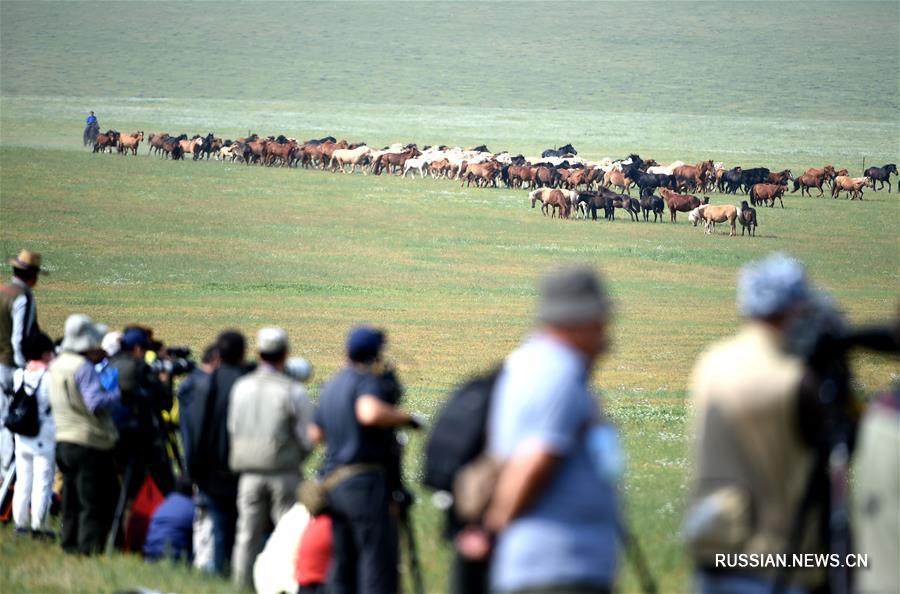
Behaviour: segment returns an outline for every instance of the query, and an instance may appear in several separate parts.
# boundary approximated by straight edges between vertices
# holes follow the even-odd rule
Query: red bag
[[[124,550],[140,553],[143,548],[152,515],[165,498],[148,473],[132,505],[125,531]]]

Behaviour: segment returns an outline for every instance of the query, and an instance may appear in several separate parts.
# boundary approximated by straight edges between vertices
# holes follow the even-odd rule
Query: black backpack
[[[500,371],[498,367],[488,373],[474,377],[457,387],[452,393],[437,417],[425,447],[425,464],[423,484],[435,490],[452,491],[454,479],[459,470],[478,456],[485,447],[487,422],[492,393]]]
[[[12,398],[5,423],[5,427],[12,432],[27,437],[33,437],[37,436],[40,430],[40,418],[39,420],[37,397],[33,394],[28,394],[24,381],[21,387],[15,392]]]

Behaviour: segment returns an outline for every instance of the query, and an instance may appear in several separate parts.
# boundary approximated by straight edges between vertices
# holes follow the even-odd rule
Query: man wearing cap
[[[594,270],[576,265],[552,271],[541,280],[536,331],[507,357],[495,386],[488,423],[488,451],[503,464],[490,505],[484,517],[485,528],[496,537],[490,572],[492,592],[608,593],[616,575],[618,510],[617,493],[618,472],[615,430],[603,419],[599,403],[589,384],[595,362],[609,347],[610,302]]]
[[[384,464],[389,460],[388,451],[391,429],[404,426],[419,428],[419,422],[385,401],[380,376],[385,335],[382,331],[368,326],[358,326],[349,333],[346,344],[347,364],[327,381],[322,390],[313,434],[326,442],[325,460],[320,473],[324,478],[345,475],[328,493],[328,505],[333,524],[333,554],[328,580],[328,591],[337,594],[393,594],[397,589],[398,544],[389,513],[390,497]]]
[[[112,522],[118,487],[112,451],[119,436],[109,411],[121,402],[118,388],[108,391],[102,385],[94,365],[106,356],[100,344],[107,329],[84,314],[72,314],[66,321],[60,355],[50,364],[50,399],[56,426],[56,460],[63,477],[61,545],[65,552],[89,555],[102,551]]]
[[[270,523],[275,526],[296,502],[295,493],[301,479],[300,466],[312,448],[309,431],[314,411],[302,384],[294,380],[284,372],[290,346],[287,334],[282,328],[266,327],[259,330],[257,337],[257,349],[260,359],[257,369],[238,380],[232,389],[227,425],[231,441],[230,464],[233,471],[240,474],[238,486],[238,523],[233,555],[232,578],[237,587],[252,586],[252,567],[257,556],[262,550]]]
[[[26,365],[24,346],[31,339],[40,335],[35,302],[32,289],[36,285],[41,269],[42,258],[40,254],[23,249],[17,257],[9,260],[13,273],[11,282],[0,284],[0,392],[0,462],[0,476],[2,476],[11,462],[14,449],[12,434],[4,427],[9,401],[12,395],[13,375],[16,369],[23,369]]]
[[[737,306],[745,322],[736,335],[711,346],[699,359],[691,375],[693,476],[683,534],[697,571],[699,592],[762,593],[772,591],[774,570],[738,567],[722,562],[726,554],[823,553],[812,529],[798,551],[787,551],[789,536],[813,462],[813,448],[803,439],[801,383],[804,376],[804,363],[785,349],[788,337],[801,318],[812,295],[803,266],[795,260],[778,253],[742,268],[738,283]],[[784,592],[809,592],[824,582],[821,571],[792,568],[792,586]]]
[[[144,359],[151,346],[151,339],[147,330],[141,327],[133,326],[125,329],[121,335],[119,352],[109,358],[109,366],[117,371],[122,404],[115,416],[120,436],[116,450],[117,461],[124,472],[130,465],[131,470],[127,496],[133,499],[148,473],[165,496],[173,489],[175,480],[165,447],[158,420],[161,411],[170,409],[172,405],[172,396],[167,374],[163,373],[156,375]]]

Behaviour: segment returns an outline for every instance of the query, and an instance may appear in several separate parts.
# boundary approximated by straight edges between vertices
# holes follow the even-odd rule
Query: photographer
[[[313,434],[326,442],[325,460],[320,475],[326,478],[341,477],[328,494],[328,504],[333,523],[333,555],[328,582],[330,591],[335,593],[392,594],[397,590],[398,542],[390,515],[391,492],[388,482],[390,453],[389,448],[392,429],[404,426],[418,428],[419,424],[409,415],[401,412],[386,400],[381,374],[381,365],[385,336],[381,330],[361,325],[351,330],[346,343],[347,365],[328,380],[322,390]]]
[[[128,499],[134,498],[148,472],[162,493],[166,496],[174,487],[174,474],[166,452],[161,417],[161,412],[171,409],[173,400],[169,374],[163,371],[156,371],[144,361],[152,343],[149,333],[141,327],[130,327],[125,329],[120,341],[121,350],[108,360],[110,367],[118,371],[119,386],[122,397],[122,407],[116,416],[120,436],[116,450],[117,459],[123,469],[131,468],[127,491]]]
[[[828,549],[815,520],[807,528],[797,550],[788,550],[791,533],[816,453],[804,425],[802,385],[805,373],[804,361],[786,351],[789,337],[803,317],[813,295],[804,269],[797,261],[778,253],[746,266],[739,276],[737,306],[745,322],[736,335],[713,346],[701,356],[693,371],[690,389],[693,406],[693,478],[684,530],[687,543],[697,570],[698,590],[705,594],[724,592],[758,593],[771,592],[775,581],[774,569],[741,567],[722,562],[723,554],[821,553]],[[789,592],[810,592],[824,585],[826,575],[821,570],[797,568]]]
[[[260,362],[256,370],[240,378],[232,389],[227,423],[231,444],[229,461],[232,470],[240,475],[238,486],[238,521],[233,560],[232,579],[237,587],[252,586],[252,568],[257,555],[262,551],[270,521],[274,525],[289,511],[296,501],[295,493],[301,479],[300,466],[312,448],[309,433],[313,410],[303,385],[288,375],[285,369],[290,346],[287,334],[282,328],[266,327],[258,331],[257,346]]]

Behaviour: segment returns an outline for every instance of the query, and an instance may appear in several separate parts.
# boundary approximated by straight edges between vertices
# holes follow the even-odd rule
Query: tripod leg
[[[114,552],[116,539],[121,523],[127,498],[129,485],[133,471],[133,466],[130,462],[126,468],[123,478],[123,481],[117,503],[113,520],[107,540],[105,552],[109,556]]]
[[[411,522],[410,513],[408,509],[401,510],[400,521],[401,531],[405,533],[410,565],[410,571],[413,583],[413,587],[415,594],[425,594],[424,585],[413,526]]]
[[[9,467],[5,476],[3,477],[2,486],[0,486],[0,509],[3,509],[11,486],[15,480],[16,476],[16,469],[15,462],[13,459],[13,463]]]

